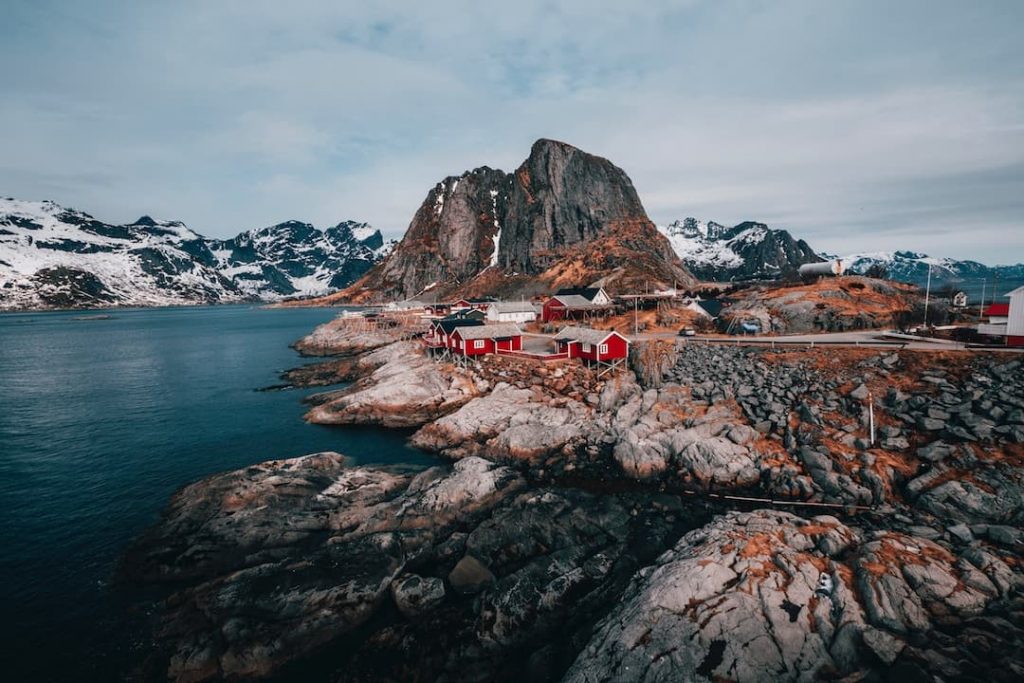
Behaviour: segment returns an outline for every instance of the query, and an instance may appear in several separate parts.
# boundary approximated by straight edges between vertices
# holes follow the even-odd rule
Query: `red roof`
[[[985,310],[985,315],[990,316],[1005,317],[1009,315],[1009,303],[994,303]]]

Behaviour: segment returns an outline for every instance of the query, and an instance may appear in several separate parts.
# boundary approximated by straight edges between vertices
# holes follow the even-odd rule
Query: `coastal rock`
[[[413,574],[408,574],[401,577],[391,583],[391,594],[400,612],[407,617],[413,618],[436,607],[445,599],[445,586],[443,580],[433,577],[423,577]]]
[[[375,424],[390,427],[417,427],[454,411],[480,393],[473,378],[449,365],[441,365],[423,355],[422,350],[411,341],[387,346],[381,353],[386,354],[386,361],[369,376],[356,385],[344,390],[316,397],[319,403],[306,414],[306,421],[318,424]]]
[[[979,671],[999,671],[1001,664],[954,645],[951,660],[946,637],[935,627],[969,623],[992,605],[1000,593],[992,583],[944,549],[927,540],[889,533],[858,548],[856,533],[831,518],[802,519],[790,514],[762,510],[751,513],[730,513],[689,534],[633,579],[622,600],[602,621],[564,678],[566,682],[696,680],[723,678],[736,681],[811,680],[825,676],[850,676],[859,681],[880,665],[919,667],[924,675],[956,677]],[[1011,626],[1008,633],[979,635],[989,652],[1020,637],[1020,629]],[[825,553],[821,538],[836,533],[846,542]],[[912,655],[903,638],[908,634],[921,634]],[[1013,665],[1015,654],[1000,650],[995,658]]]
[[[370,330],[354,325],[351,319],[340,317],[318,326],[308,335],[294,343],[293,347],[303,355],[308,356],[352,356],[385,346],[396,341],[396,336],[392,330]]]
[[[833,633],[846,624],[863,622],[861,611],[840,578],[835,597],[816,595],[820,572],[834,572],[831,560],[814,549],[815,529],[792,515],[762,511],[754,513],[731,513],[683,537],[675,547],[637,575],[620,604],[605,618],[564,679],[568,682],[694,680],[721,677],[739,681],[812,679],[818,672],[839,668],[829,651]]]
[[[552,452],[580,434],[592,411],[582,402],[565,399],[553,404],[549,397],[538,389],[520,389],[501,382],[488,395],[472,400],[455,412],[432,422],[415,433],[411,439],[412,445],[453,458],[474,454],[490,458],[532,459]]]
[[[172,596],[158,631],[164,646],[160,658],[170,678],[177,680],[265,677],[289,662],[359,627],[378,611],[391,586],[409,562],[433,552],[435,539],[448,536],[457,524],[470,524],[525,484],[513,471],[477,458],[466,458],[449,469],[435,468],[418,473],[377,468],[347,468],[341,455],[329,453],[267,463],[213,477],[181,490],[160,523],[138,541],[124,561],[123,574],[134,581],[188,581],[194,584]],[[398,604],[415,613],[439,602],[437,584],[427,581],[415,592],[407,576],[394,590]]]

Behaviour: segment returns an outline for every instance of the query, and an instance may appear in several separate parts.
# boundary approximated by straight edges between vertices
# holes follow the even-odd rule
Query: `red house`
[[[606,365],[616,366],[623,363],[629,354],[630,341],[619,332],[576,327],[565,327],[554,337],[560,353],[567,353],[569,358],[580,358],[586,361]]]
[[[432,321],[429,328],[422,338],[425,345],[428,349],[436,351],[451,350],[455,347],[450,337],[456,328],[462,327],[483,326],[481,321],[450,317]]]
[[[522,349],[522,333],[516,325],[509,323],[503,323],[494,325],[480,325],[456,327],[449,336],[450,348],[453,353],[466,357],[470,357],[510,351],[518,351]]]

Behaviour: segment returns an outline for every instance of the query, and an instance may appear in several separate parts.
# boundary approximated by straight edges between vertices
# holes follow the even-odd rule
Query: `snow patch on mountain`
[[[689,270],[702,279],[717,281],[737,281],[778,277],[781,272],[794,271],[803,263],[817,261],[817,257],[805,242],[795,240],[784,230],[772,229],[762,223],[746,222],[730,228],[712,221],[705,222],[692,217],[657,228],[667,237],[675,252]]]
[[[125,305],[150,306],[279,299],[288,296],[319,295],[342,288],[359,277],[394,246],[384,242],[379,232],[364,223],[346,222],[325,230],[294,221],[246,232],[229,240],[205,239],[178,221],[164,221],[145,216],[127,225],[108,225],[81,211],[65,208],[50,201],[37,202],[0,198],[0,310]]]

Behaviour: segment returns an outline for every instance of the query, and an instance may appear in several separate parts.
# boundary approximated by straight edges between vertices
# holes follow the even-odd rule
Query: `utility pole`
[[[634,297],[634,336],[638,336],[638,297]]]
[[[983,284],[981,296],[981,300],[979,308],[979,322],[984,313],[985,296],[987,283],[987,279],[983,279]]]
[[[924,307],[924,325],[926,329],[928,325],[928,314],[930,294],[931,272],[931,264],[929,264],[928,269],[926,292],[926,297]]]
[[[871,446],[874,446],[876,437],[875,434],[875,427],[873,405],[873,397],[870,391],[868,395],[869,409],[870,440]]]

